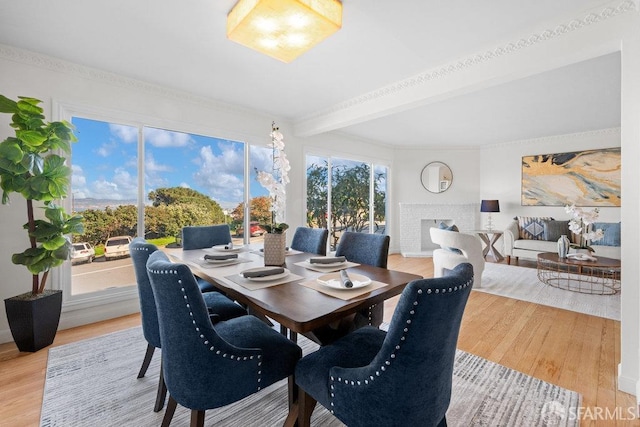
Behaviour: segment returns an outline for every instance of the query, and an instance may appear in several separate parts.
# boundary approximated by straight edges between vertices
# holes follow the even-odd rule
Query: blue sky
[[[226,140],[152,128],[144,128],[145,148],[145,195],[155,188],[180,186],[192,188],[215,199],[223,208],[233,208],[243,200],[244,144]],[[128,201],[137,199],[138,149],[138,131],[136,127],[120,125],[74,117],[72,121],[78,141],[72,145],[73,193],[75,199],[90,198]],[[251,197],[266,195],[267,191],[255,180],[254,166],[261,170],[271,170],[271,149],[267,147],[270,129],[265,132],[265,147],[252,147],[250,160],[251,168]]]

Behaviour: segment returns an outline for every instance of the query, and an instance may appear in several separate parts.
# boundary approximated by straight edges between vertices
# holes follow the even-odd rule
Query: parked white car
[[[104,252],[105,260],[109,260],[115,258],[125,257],[130,255],[129,245],[132,239],[130,236],[115,236],[107,239],[105,243],[105,248]]]
[[[95,256],[95,250],[91,244],[87,242],[82,242],[80,243],[73,243],[72,247],[71,256],[71,260],[72,264],[84,262],[90,263],[94,260]]]

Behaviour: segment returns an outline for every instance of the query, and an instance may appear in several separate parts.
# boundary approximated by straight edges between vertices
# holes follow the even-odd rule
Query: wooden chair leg
[[[510,265],[511,261],[511,256],[509,255],[508,254],[506,258],[507,260],[507,264]]]
[[[142,378],[144,377],[152,359],[155,349],[155,347],[150,344],[148,344],[144,359],[140,370],[138,374],[137,378]]]
[[[314,398],[307,394],[303,389],[299,388],[298,391],[298,420],[297,427],[310,427],[310,419],[317,402]]]
[[[292,427],[297,426],[297,421],[299,412],[299,408],[298,395],[299,388],[295,382],[295,377],[292,375],[288,377],[288,401],[289,411],[284,423],[284,427]]]
[[[166,397],[167,390],[166,385],[164,381],[162,365],[162,360],[160,370],[158,387],[156,399],[154,407],[154,412],[158,412],[162,410]]]
[[[162,421],[161,427],[169,427],[177,406],[177,402],[170,395],[169,398],[165,412],[165,414]]]
[[[204,427],[205,411],[201,410],[191,410],[191,418],[190,427]]]

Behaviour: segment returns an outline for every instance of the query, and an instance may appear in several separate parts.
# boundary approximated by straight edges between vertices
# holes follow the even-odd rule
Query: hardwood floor
[[[464,315],[458,346],[462,350],[478,355],[516,370],[582,394],[583,417],[580,426],[627,426],[640,425],[627,411],[636,407],[635,397],[617,390],[616,382],[620,351],[620,322],[477,292],[472,292]],[[36,353],[19,353],[12,342],[0,346],[0,426],[37,426],[39,421],[47,359],[46,349]],[[53,347],[140,325],[139,315],[132,315],[58,332]],[[433,276],[433,266],[430,258],[404,258],[399,255],[390,255],[388,268],[410,272],[428,277]],[[386,301],[385,319],[389,321],[397,299]],[[618,421],[606,420],[607,409],[609,414],[618,414]]]

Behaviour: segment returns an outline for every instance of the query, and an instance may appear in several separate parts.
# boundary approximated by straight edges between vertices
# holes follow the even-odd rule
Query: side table
[[[484,243],[485,247],[483,250],[483,255],[485,258],[485,260],[496,262],[501,262],[504,258],[494,245],[497,241],[503,234],[503,231],[495,230],[477,230],[473,232],[475,232],[478,236]]]

